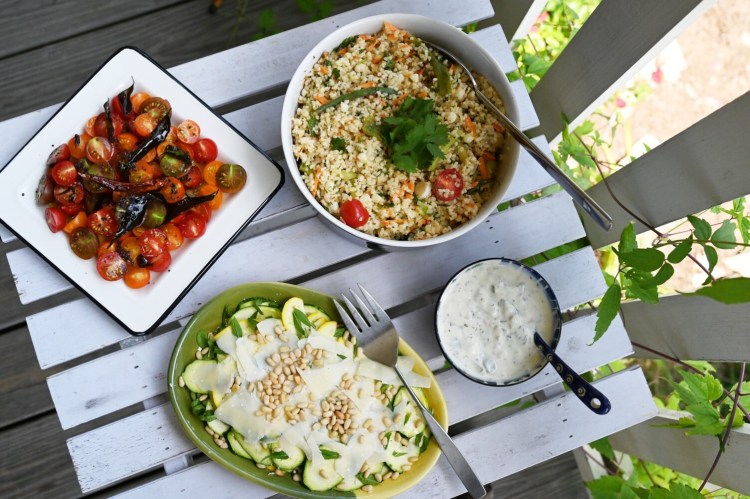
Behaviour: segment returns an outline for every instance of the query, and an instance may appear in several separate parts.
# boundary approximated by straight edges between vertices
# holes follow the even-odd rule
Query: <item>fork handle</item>
[[[521,145],[574,200],[603,230],[608,231],[612,228],[613,222],[612,218],[601,206],[573,181],[552,161],[488,98],[480,91],[476,89],[479,97],[494,113],[500,120],[502,124]]]
[[[398,368],[394,366],[396,372],[413,399],[419,407],[425,420],[441,450],[472,498],[476,499],[486,496],[486,491],[482,483],[471,468],[471,467],[461,452],[447,433],[439,423],[421,402],[407,382]]]

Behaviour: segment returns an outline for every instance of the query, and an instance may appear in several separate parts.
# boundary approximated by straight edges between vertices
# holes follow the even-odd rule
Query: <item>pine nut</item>
[[[298,474],[294,474],[292,477],[295,482],[299,482],[301,480],[301,476]]]
[[[256,463],[256,466],[261,469],[266,469],[266,465],[265,465],[261,463]]]
[[[209,395],[204,394],[199,397],[199,401],[203,402],[203,401],[207,400],[208,396]]]
[[[328,478],[328,474],[325,469],[321,468],[319,471],[319,475],[323,478],[325,479]]]
[[[185,386],[185,382],[183,377],[181,375],[178,379],[178,384],[180,387],[184,387]]]
[[[201,354],[204,356],[208,354],[209,353],[209,349],[208,347],[204,347],[201,351]]]
[[[373,490],[373,486],[371,485],[365,485],[367,486],[363,486],[362,489],[363,491],[368,493],[372,491]]]
[[[397,479],[400,475],[400,473],[398,472],[394,472],[392,476],[390,477],[394,480]]]
[[[200,350],[198,350],[196,354],[196,359],[200,359],[199,360],[203,358],[203,356]]]
[[[380,473],[376,473],[374,476],[374,477],[378,482],[382,482],[383,480],[383,475]]]

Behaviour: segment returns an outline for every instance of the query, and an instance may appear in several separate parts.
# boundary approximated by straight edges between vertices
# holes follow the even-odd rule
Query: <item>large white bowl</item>
[[[503,100],[507,116],[514,122],[518,123],[518,109],[507,77],[489,53],[461,30],[447,23],[423,16],[408,14],[383,14],[365,18],[343,26],[326,37],[307,54],[292,77],[285,96],[281,118],[281,128],[282,144],[286,161],[293,179],[304,196],[323,218],[342,234],[372,247],[387,249],[418,248],[441,243],[458,237],[478,225],[495,210],[510,183],[516,169],[519,153],[519,143],[510,139],[505,141],[503,158],[499,166],[500,176],[496,179],[494,191],[475,218],[445,234],[429,239],[414,241],[401,241],[386,239],[369,235],[348,226],[327,211],[314,197],[303,182],[293,153],[292,124],[305,78],[323,53],[331,50],[347,37],[362,34],[374,34],[382,28],[384,20],[401,27],[422,39],[443,47],[454,54],[475,71],[486,77],[492,84]]]

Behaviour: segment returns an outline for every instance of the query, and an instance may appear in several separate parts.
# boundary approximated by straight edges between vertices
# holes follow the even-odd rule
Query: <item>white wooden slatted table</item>
[[[226,288],[249,281],[291,281],[337,296],[357,280],[367,287],[387,309],[402,311],[394,318],[399,331],[438,372],[437,377],[447,399],[452,426],[528,395],[557,393],[534,406],[493,421],[456,436],[457,442],[485,484],[651,418],[656,412],[642,372],[635,368],[599,380],[596,385],[611,398],[613,410],[605,417],[592,414],[570,394],[563,391],[550,366],[527,382],[510,388],[491,388],[472,383],[445,365],[434,337],[433,318],[436,295],[452,274],[470,262],[492,256],[524,258],[585,236],[584,228],[568,195],[559,193],[494,214],[471,233],[449,243],[419,251],[386,253],[370,250],[344,240],[325,227],[290,181],[278,193],[164,322],[158,334],[146,339],[134,339],[85,298],[73,300],[26,318],[41,368],[70,363],[74,366],[47,379],[62,428],[75,430],[90,421],[96,428],[79,432],[67,441],[83,493],[90,492],[164,466],[167,475],[123,493],[126,497],[193,496],[208,493],[215,497],[267,497],[273,493],[233,475],[209,460],[193,464],[197,450],[182,432],[165,397],[167,363],[181,326],[202,304]],[[426,14],[460,26],[493,15],[489,1],[469,1],[457,10],[452,2],[413,1],[408,3],[386,0],[259,41],[173,68],[169,70],[210,105],[218,106],[286,83],[304,54],[325,34],[352,20],[376,13],[403,11]],[[619,317],[602,340],[590,346],[596,318],[590,315],[565,322],[559,351],[578,372],[585,372],[633,353],[632,347]],[[601,296],[606,287],[592,249],[587,247],[536,266],[556,291],[562,308],[570,308]],[[22,303],[35,303],[72,287],[27,247],[7,254]],[[272,155],[280,149],[279,122],[281,96],[227,114],[225,118]],[[58,107],[53,106],[0,123],[0,133],[6,138],[0,151],[2,165]],[[405,495],[412,497],[459,495],[464,489],[443,458],[427,478]],[[506,201],[549,186],[553,180],[524,152]],[[517,69],[501,27],[496,25],[471,35],[491,52],[506,73]],[[512,86],[521,108],[521,127],[528,130],[540,124],[521,81]],[[14,238],[3,227],[0,235],[6,243]],[[549,149],[543,136],[536,143]]]

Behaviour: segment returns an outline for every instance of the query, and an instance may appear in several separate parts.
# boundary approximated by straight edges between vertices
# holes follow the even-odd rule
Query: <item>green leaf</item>
[[[223,328],[227,326],[231,317],[233,314],[233,312],[229,305],[225,305],[222,312],[222,319],[221,328]]]
[[[241,326],[238,321],[235,317],[232,317],[230,321],[231,330],[233,335],[239,338],[243,336],[243,331]]]
[[[672,277],[674,273],[674,269],[672,265],[668,263],[665,263],[654,276],[638,282],[639,285],[643,288],[648,288],[661,285],[668,281]]]
[[[264,32],[271,32],[275,24],[275,16],[273,10],[269,9],[263,9],[259,14],[258,21],[259,29]]]
[[[585,486],[590,490],[594,499],[621,499],[621,492],[623,488],[629,488],[624,479],[618,476],[604,476],[592,481],[585,482]]]
[[[636,280],[628,279],[624,288],[635,297],[647,303],[653,304],[658,303],[658,294],[656,285],[645,287],[641,286]]]
[[[364,485],[372,485],[374,486],[379,484],[380,482],[377,481],[372,474],[366,476],[361,472],[356,475],[356,478],[360,480]]]
[[[577,135],[582,136],[590,134],[594,129],[594,124],[591,120],[586,120],[580,125],[575,129],[574,133]]]
[[[671,498],[676,499],[705,499],[705,497],[698,491],[684,484],[673,482],[670,485]]]
[[[399,457],[408,454],[405,452],[401,452],[395,451],[391,454],[395,457]]]
[[[339,327],[335,330],[334,337],[335,338],[343,337],[347,330],[343,327]]]
[[[327,449],[323,447],[320,447],[320,451],[324,459],[328,460],[332,459],[336,459],[340,457],[340,454],[334,451]]]
[[[274,451],[276,452],[272,452],[269,456],[270,459],[274,459],[283,460],[287,459],[290,457],[283,451]]]
[[[607,290],[604,295],[597,311],[597,319],[595,327],[595,331],[594,342],[598,341],[606,331],[616,316],[620,308],[621,296],[621,288],[617,283],[613,283]]]
[[[693,227],[695,236],[697,240],[706,241],[710,239],[711,233],[711,228],[710,224],[706,221],[702,219],[696,217],[690,214],[687,218]]]
[[[667,258],[669,262],[675,264],[679,263],[686,258],[692,248],[693,242],[692,235],[687,238],[678,244],[669,254]]]
[[[698,289],[693,295],[705,296],[726,304],[734,304],[750,302],[750,278],[741,277],[737,278],[729,278],[714,280],[711,285]]]
[[[718,262],[718,254],[715,248],[711,246],[706,245],[704,248],[708,263],[708,270],[711,271],[713,270]]]
[[[296,331],[299,338],[306,338],[309,334],[310,329],[312,329],[312,324],[309,320],[306,315],[303,311],[298,309],[293,309],[293,320]]]
[[[618,248],[620,254],[628,253],[637,248],[637,243],[634,225],[631,221],[622,231]]]
[[[548,60],[542,58],[531,54],[525,54],[522,58],[522,62],[526,67],[525,72],[536,75],[540,77],[544,75],[552,64],[552,62]]]
[[[345,152],[346,150],[346,140],[340,137],[336,137],[332,139],[331,140],[331,149],[333,150]]]
[[[204,348],[208,346],[208,334],[204,331],[198,331],[196,339],[197,343],[200,348]]]
[[[611,460],[615,459],[614,458],[614,452],[610,442],[607,437],[605,437],[598,440],[589,443],[590,446],[604,456]]]
[[[732,249],[736,247],[736,239],[735,235],[736,225],[728,220],[725,220],[719,228],[715,231],[711,237],[711,241],[714,245],[716,247],[720,249]]]
[[[619,255],[620,260],[627,265],[633,268],[644,271],[649,272],[659,269],[662,265],[664,261],[664,254],[660,251],[654,248],[648,248],[640,249],[636,248],[629,252]]]

